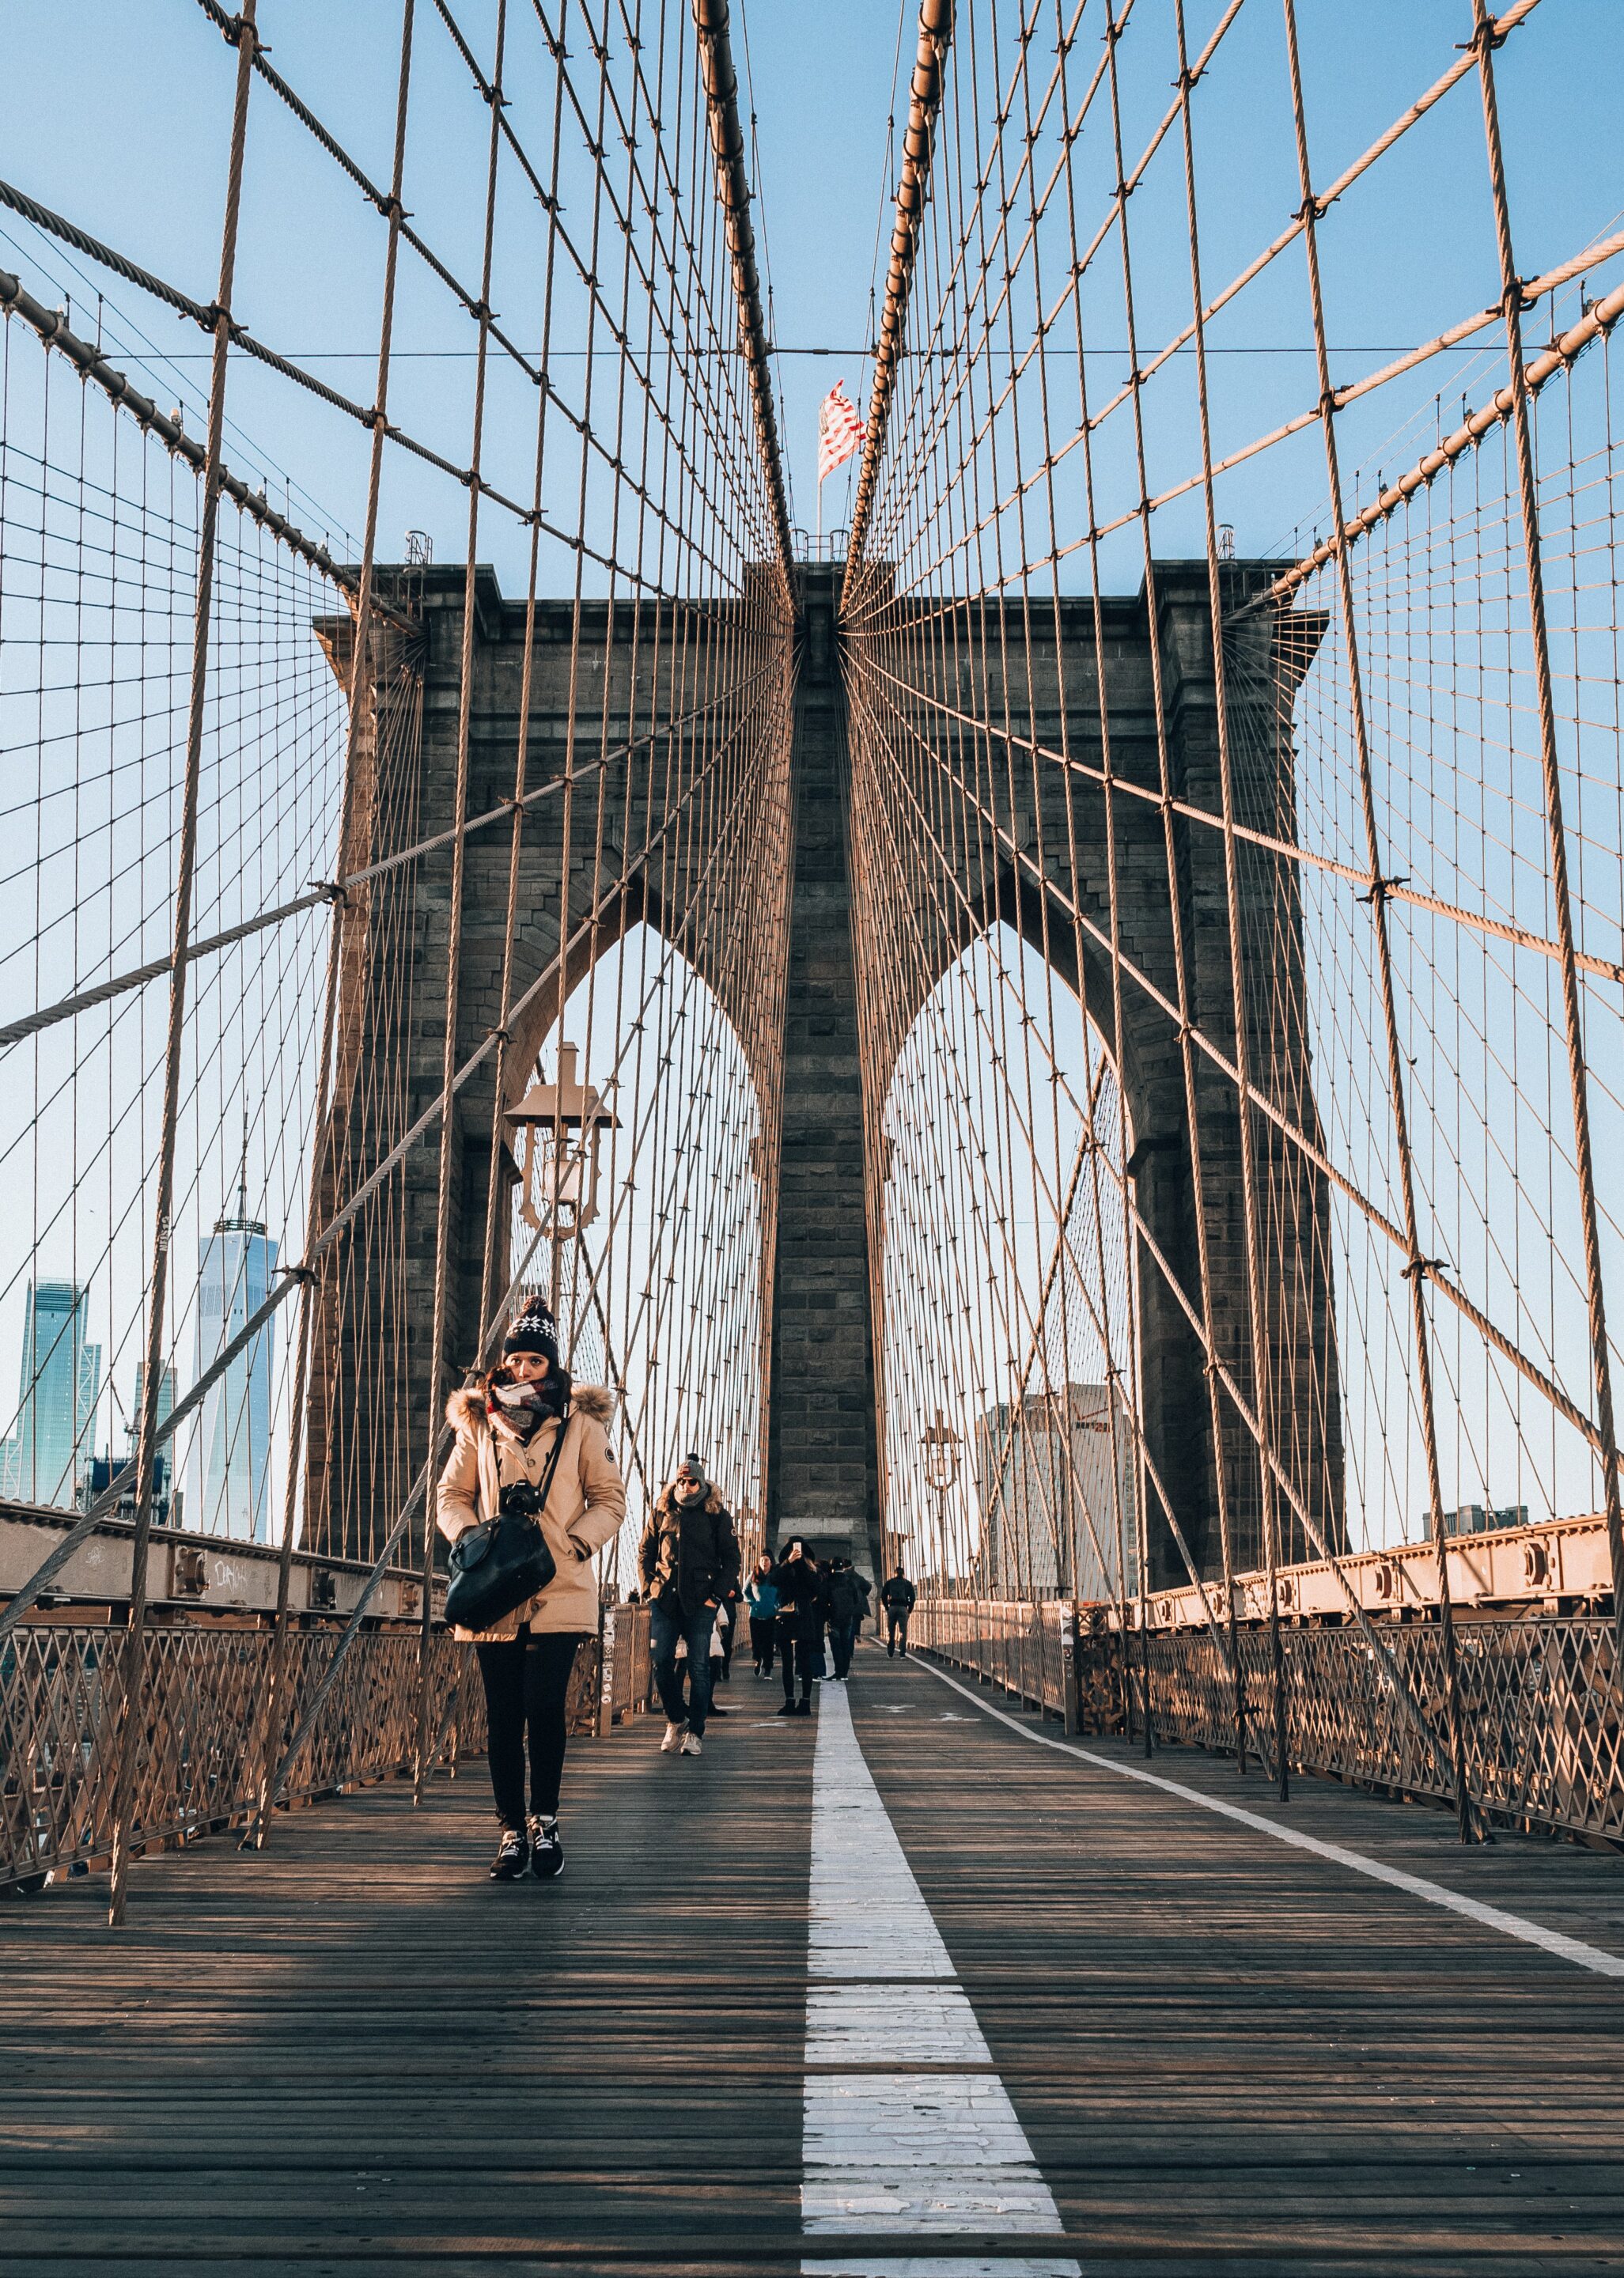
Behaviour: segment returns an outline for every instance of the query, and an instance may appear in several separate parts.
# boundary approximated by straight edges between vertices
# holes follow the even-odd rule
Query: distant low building
[[[1073,1383],[1063,1389],[1029,1395],[1016,1403],[1000,1403],[984,1413],[977,1426],[976,1472],[983,1533],[983,1573],[992,1594],[1076,1596],[1084,1601],[1113,1600],[1118,1594],[1118,1531],[1129,1594],[1137,1589],[1138,1472],[1133,1435],[1124,1405],[1102,1385]]]
[[[134,1517],[137,1509],[136,1467],[144,1387],[144,1360],[136,1361],[134,1397],[126,1426],[125,1455],[119,1459],[110,1453],[91,1457],[80,1481],[77,1500],[81,1509],[89,1510],[116,1481],[121,1489],[113,1510],[118,1517]],[[164,1441],[154,1453],[152,1467],[154,1522],[158,1525],[181,1524],[180,1496],[172,1491],[174,1456],[172,1441]],[[165,1365],[160,1374],[157,1420],[161,1426],[175,1406],[176,1373],[172,1365]]]
[[[1443,1517],[1445,1532],[1451,1534],[1471,1534],[1507,1528],[1523,1527],[1528,1524],[1528,1505],[1523,1503],[1512,1506],[1491,1506],[1471,1504],[1444,1512]]]

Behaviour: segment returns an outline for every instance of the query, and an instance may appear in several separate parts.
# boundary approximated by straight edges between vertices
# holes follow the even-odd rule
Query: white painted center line
[[[876,2231],[948,2238],[955,2233],[1060,2234],[1063,2225],[918,1885],[860,1750],[844,1688],[822,1687],[814,1770],[803,2152],[802,2223],[808,2236]],[[823,2278],[1081,2278],[1079,2263],[1069,2257],[977,2255],[803,2259],[802,2271]]]

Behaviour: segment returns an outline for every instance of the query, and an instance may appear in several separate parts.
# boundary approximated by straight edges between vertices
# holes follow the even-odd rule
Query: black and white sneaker
[[[524,1874],[529,1862],[529,1847],[525,1831],[509,1828],[503,1830],[498,1854],[489,1870],[489,1879],[500,1881],[516,1880]]]
[[[527,1822],[530,1847],[530,1871],[536,1879],[546,1881],[556,1878],[563,1871],[564,1861],[556,1817],[547,1818],[532,1813]]]

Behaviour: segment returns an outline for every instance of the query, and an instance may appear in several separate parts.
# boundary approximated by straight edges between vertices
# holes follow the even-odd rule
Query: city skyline
[[[145,1358],[135,1358],[130,1399],[121,1399],[111,1370],[103,1376],[103,1344],[88,1337],[93,1283],[44,1276],[27,1284],[16,1406],[0,1448],[0,1495],[46,1508],[84,1507],[126,1472],[130,1475],[118,1508],[134,1507],[134,1478],[145,1377]],[[274,1329],[269,1324],[211,1387],[196,1418],[155,1459],[155,1506],[158,1521],[231,1539],[263,1541],[269,1540]],[[195,1385],[264,1299],[275,1273],[280,1244],[249,1212],[245,1162],[234,1203],[199,1242],[198,1274],[192,1309]],[[166,1423],[182,1392],[177,1346],[163,1362],[157,1422]],[[113,1452],[121,1428],[125,1447]]]

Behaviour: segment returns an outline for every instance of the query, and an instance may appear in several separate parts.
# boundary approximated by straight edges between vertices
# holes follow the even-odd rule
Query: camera
[[[499,1510],[502,1517],[538,1520],[543,1508],[541,1497],[535,1484],[528,1480],[517,1480],[503,1486],[500,1495]]]

